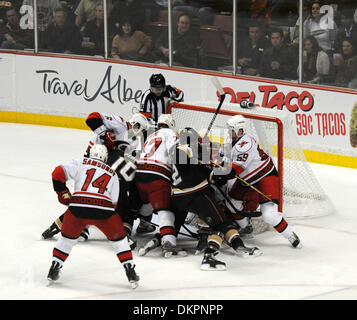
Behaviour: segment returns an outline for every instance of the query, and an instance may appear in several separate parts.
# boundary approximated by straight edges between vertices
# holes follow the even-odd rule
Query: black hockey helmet
[[[165,79],[163,75],[161,74],[152,74],[152,76],[150,78],[150,86],[154,88],[164,88],[166,85]]]

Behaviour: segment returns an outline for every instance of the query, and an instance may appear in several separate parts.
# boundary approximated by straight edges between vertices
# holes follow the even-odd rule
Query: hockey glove
[[[209,179],[209,183],[212,184],[216,185],[217,187],[221,187],[227,183],[227,179],[226,176],[222,175],[214,175],[214,174],[213,170],[210,174]]]
[[[115,135],[112,131],[106,130],[108,131],[102,132],[104,133],[100,135],[100,139],[103,140],[104,145],[106,146],[108,150],[114,150],[115,146]]]
[[[65,189],[61,191],[56,191],[56,192],[58,196],[58,201],[62,204],[68,206],[70,202],[71,198],[71,194],[68,188]]]
[[[259,205],[259,196],[257,192],[251,189],[248,192],[247,190],[243,196],[243,204],[242,202],[243,208],[243,212],[247,213],[248,212],[255,212],[257,209]]]

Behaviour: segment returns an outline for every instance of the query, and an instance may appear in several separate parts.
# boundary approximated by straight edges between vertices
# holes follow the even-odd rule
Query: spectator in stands
[[[15,8],[10,7],[5,11],[7,22],[0,30],[0,37],[1,49],[17,49],[22,50],[26,48],[34,48],[34,34],[33,30],[27,29],[21,29],[19,22],[19,15]]]
[[[114,36],[112,44],[111,54],[114,59],[123,59],[143,61],[150,61],[149,54],[152,47],[152,39],[143,32],[139,30],[135,30],[132,25],[130,19],[123,19],[121,25],[120,30],[118,34]]]
[[[296,0],[270,0],[269,3],[269,7],[268,7],[270,12],[272,21],[275,25],[288,26],[292,26],[296,21],[298,14],[298,6],[296,6]]]
[[[57,8],[61,8],[60,0],[37,0],[37,28],[39,32],[39,36],[41,39],[42,34],[49,25],[54,22],[54,17],[53,10]],[[34,0],[24,0],[21,7],[20,11],[19,11],[22,16],[22,19],[25,15],[27,16],[23,19],[27,25],[21,25],[22,28],[29,28],[33,29],[33,10],[29,10],[28,6],[29,7],[33,8],[34,4]]]
[[[103,3],[103,1],[101,0],[80,0],[80,1],[74,13],[76,14],[75,23],[79,28],[83,28],[82,27],[85,23],[95,19],[96,18],[95,13],[95,9],[97,4],[99,3]],[[109,13],[112,8],[111,3],[111,1],[107,1],[107,10]]]
[[[21,3],[17,0],[7,0],[5,1],[0,1],[0,27],[5,25],[7,23],[6,12],[9,8],[14,8],[18,13],[19,7],[20,9]]]
[[[296,72],[297,62],[292,54],[291,49],[284,42],[283,31],[280,29],[271,29],[271,46],[264,51],[259,69],[259,76],[267,77],[275,79],[282,79],[289,80],[296,79]]]
[[[331,73],[330,70],[330,61],[329,57],[326,52],[323,51],[319,45],[316,38],[313,36],[309,36],[304,39],[303,46],[304,50],[303,63],[303,81],[310,83],[317,83],[317,84],[329,82],[328,78]]]
[[[341,22],[340,26],[338,30],[336,41],[336,51],[339,51],[342,45],[342,40],[346,38],[350,38],[353,43],[357,44],[357,25],[354,21],[353,14],[354,16],[354,12],[348,8],[340,10],[340,22]]]
[[[83,54],[90,55],[99,55],[104,56],[104,8],[102,3],[97,3],[95,10],[95,19],[88,21],[84,26],[82,33],[83,36],[81,45],[82,45]]]
[[[120,25],[122,24],[122,20],[128,18],[130,19],[133,30],[139,30],[143,31],[143,27],[145,20],[146,15],[145,14],[145,8],[143,5],[141,0],[118,0],[114,5],[109,17],[108,23],[111,34],[116,34],[119,29],[120,31]]]
[[[51,52],[71,54],[81,54],[81,45],[82,37],[78,27],[70,22],[66,18],[66,14],[65,10],[61,8],[54,9],[54,23],[52,24],[45,30],[43,40],[43,48]]]
[[[247,39],[243,38],[238,40],[237,49],[237,58],[239,73],[255,76],[258,72],[264,50],[270,46],[270,41],[264,36],[265,32],[263,31],[262,26],[258,21],[252,21],[249,26],[248,31],[248,35]]]
[[[318,42],[320,47],[326,52],[330,54],[333,51],[338,29],[333,17],[330,13],[320,13],[321,6],[319,1],[311,1],[311,15],[305,20],[304,25],[304,37],[312,35],[316,38]]]
[[[341,51],[341,55],[335,55],[334,64],[336,68],[336,72],[335,85],[343,87],[354,88],[352,89],[357,89],[357,45],[354,41],[353,43],[351,38],[346,38],[342,40]]]
[[[298,17],[295,24],[290,29],[290,44],[295,47],[298,48],[299,44],[299,35],[300,21],[300,17]],[[309,6],[307,2],[303,2],[303,12],[302,21],[303,25],[305,21],[309,16],[310,10],[309,11]],[[297,1],[297,7],[299,7],[299,1]]]
[[[191,29],[191,19],[189,15],[182,13],[178,18],[177,27],[173,31],[172,47],[173,63],[174,65],[192,67],[197,67],[198,63],[198,59],[199,49],[200,42],[199,33]],[[167,64],[169,57],[168,32],[164,31],[159,37],[153,51],[153,56],[156,63],[162,63]]]
[[[219,14],[220,13],[213,8],[214,7],[209,7],[205,1],[195,0],[176,0],[173,4],[173,10],[181,11],[186,13],[192,17],[198,18],[200,20],[200,24],[203,25],[212,25],[214,20],[214,16],[215,14]]]
[[[250,3],[249,9],[250,13],[250,17],[251,19],[255,19],[260,22],[261,22],[264,27],[268,29],[271,25],[271,13],[269,9],[269,1],[267,0],[251,0]]]

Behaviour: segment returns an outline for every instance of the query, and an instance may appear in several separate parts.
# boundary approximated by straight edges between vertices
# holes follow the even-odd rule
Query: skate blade
[[[53,280],[49,278],[47,278],[47,282],[46,287],[49,287],[53,285],[57,280]]]
[[[135,289],[139,286],[138,282],[136,281],[130,281],[131,288],[134,290]]]
[[[216,267],[212,267],[208,264],[202,264],[201,266],[201,270],[204,271],[223,271],[227,270],[226,266],[224,265],[217,265]]]

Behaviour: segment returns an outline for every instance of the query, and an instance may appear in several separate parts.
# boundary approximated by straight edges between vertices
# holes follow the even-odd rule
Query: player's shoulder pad
[[[252,147],[253,143],[253,138],[246,134],[244,134],[239,141],[235,143],[234,148],[237,151],[241,153],[245,153],[249,151]]]

